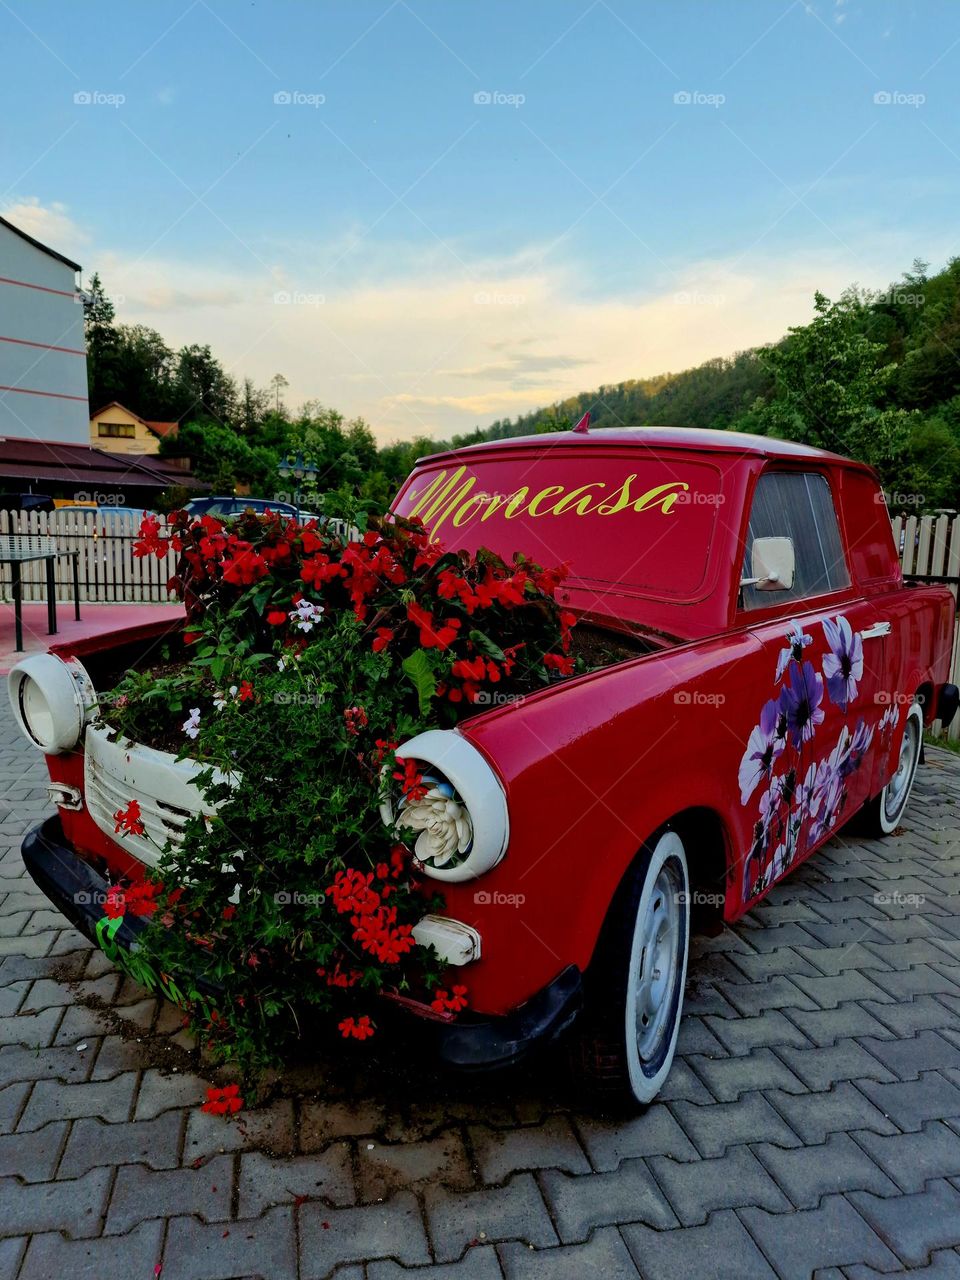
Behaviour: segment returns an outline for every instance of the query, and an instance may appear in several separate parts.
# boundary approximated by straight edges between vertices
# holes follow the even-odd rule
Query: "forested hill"
[[[749,431],[802,441],[868,461],[880,470],[892,506],[923,510],[960,507],[960,258],[953,258],[944,269],[930,276],[927,264],[917,260],[903,278],[880,292],[853,286],[834,302],[816,293],[814,319],[770,345],[715,359],[685,371],[601,386],[535,411],[453,439],[454,445],[567,428],[589,409],[592,428],[652,424]]]

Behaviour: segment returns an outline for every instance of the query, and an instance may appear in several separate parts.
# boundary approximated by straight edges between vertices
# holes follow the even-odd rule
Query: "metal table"
[[[75,618],[80,621],[78,550],[59,550],[55,538],[41,535],[1,535],[0,540],[0,564],[10,564],[15,618],[16,652],[23,652],[22,613],[22,584],[21,567],[23,563],[41,560],[46,561],[46,576],[48,623],[48,634],[57,634],[55,564],[57,558],[68,557],[72,558]]]

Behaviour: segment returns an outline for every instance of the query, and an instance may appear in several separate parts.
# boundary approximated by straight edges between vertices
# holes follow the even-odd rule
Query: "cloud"
[[[499,258],[472,254],[462,245],[419,248],[406,243],[371,245],[358,266],[348,244],[258,243],[256,258],[194,260],[185,254],[124,254],[93,243],[83,259],[98,270],[123,322],[141,322],[157,329],[171,346],[208,342],[233,374],[265,385],[277,371],[289,379],[288,405],[312,398],[367,419],[381,442],[424,434],[442,438],[607,384],[672,371],[778,339],[789,326],[809,321],[815,288],[834,297],[855,279],[882,289],[917,253],[911,232],[871,237],[855,227],[847,237],[857,253],[829,237],[823,249],[772,250],[685,263],[640,288],[597,297],[591,271],[575,262],[558,260],[538,244]],[[34,218],[32,233],[59,250],[68,247],[57,231],[78,233],[64,206],[42,207],[37,200],[20,203]],[[935,263],[952,251],[947,242],[926,244],[925,256]]]
[[[68,214],[66,206],[58,202],[43,206],[37,197],[29,197],[5,205],[0,211],[3,217],[23,232],[56,251],[69,255],[82,249],[90,243],[90,238]]]

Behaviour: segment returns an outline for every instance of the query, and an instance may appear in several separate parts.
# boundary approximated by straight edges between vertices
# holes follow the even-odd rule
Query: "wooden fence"
[[[171,599],[165,585],[176,569],[176,556],[170,553],[162,559],[152,556],[137,559],[132,552],[139,528],[138,516],[103,508],[99,510],[17,514],[0,511],[0,534],[54,535],[62,550],[79,550],[80,602],[166,602]],[[960,585],[960,516],[895,517],[892,528],[905,576],[916,579],[945,582],[957,598]],[[23,564],[23,600],[38,602],[46,599],[44,562]],[[57,595],[62,600],[72,599],[72,571],[69,559],[57,560]],[[960,684],[960,639],[955,631],[950,680]],[[960,716],[949,729],[950,739],[960,740]],[[0,591],[0,599],[9,599],[9,575],[5,575]]]
[[[140,558],[133,556],[133,546],[138,536],[140,518],[134,514],[103,508],[97,510],[60,510],[48,513],[12,513],[0,510],[0,534],[53,535],[61,551],[79,551],[79,585],[81,602],[128,602],[161,603],[172,600],[165,585],[176,570],[176,556],[169,552],[162,560],[154,556]],[[45,569],[43,561],[22,564],[23,599],[28,603],[46,600]],[[57,596],[61,601],[73,600],[72,560],[63,558],[56,561]],[[10,570],[4,566],[0,599],[10,601]]]

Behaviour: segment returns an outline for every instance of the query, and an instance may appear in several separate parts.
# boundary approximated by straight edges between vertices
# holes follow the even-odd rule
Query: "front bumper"
[[[435,1051],[442,1062],[456,1070],[479,1071],[503,1068],[524,1060],[537,1047],[552,1042],[572,1024],[582,1004],[582,974],[575,965],[568,965],[554,980],[508,1014],[496,1016],[468,1015],[447,1025],[430,1021],[420,1024],[434,1037]],[[109,883],[73,849],[64,836],[59,816],[54,815],[27,833],[22,844],[22,857],[30,876],[59,911],[98,948],[104,945],[97,926],[102,924]],[[135,951],[146,921],[127,915],[111,937],[109,954],[124,968],[120,953]],[[222,993],[216,984],[197,974],[190,989],[215,1002]],[[174,998],[160,983],[159,993]],[[135,976],[142,980],[139,968]]]

